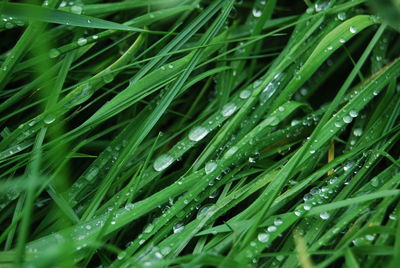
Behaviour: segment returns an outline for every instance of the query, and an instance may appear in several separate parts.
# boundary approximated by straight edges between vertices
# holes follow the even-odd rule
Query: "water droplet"
[[[151,224],[149,224],[145,227],[143,231],[144,233],[148,233],[152,232],[153,228],[153,224],[149,223]]]
[[[301,123],[301,121],[299,120],[294,119],[291,123],[291,126],[295,126]]]
[[[225,104],[222,108],[221,112],[222,116],[227,117],[231,116],[235,111],[236,111],[237,107],[234,103],[227,103],[229,104]]]
[[[55,58],[59,56],[60,55],[60,51],[58,49],[54,48],[52,49],[50,49],[49,53],[49,57],[51,58]]]
[[[277,109],[282,112],[286,109],[282,106],[281,106]]]
[[[77,44],[80,46],[83,46],[87,44],[87,39],[85,38],[80,38],[77,40]]]
[[[269,232],[275,232],[277,229],[277,227],[273,225],[272,225],[268,227],[267,230]]]
[[[262,15],[262,11],[258,9],[254,8],[252,11],[253,16],[256,17],[260,17]]]
[[[315,154],[316,150],[312,149],[308,152],[310,152],[310,154]]]
[[[327,9],[330,3],[326,1],[327,2],[323,2],[317,3],[315,5],[315,11],[317,12],[319,12],[323,11]]]
[[[349,29],[350,32],[354,34],[357,33],[357,29],[353,26],[352,25]]]
[[[95,40],[98,39],[98,35],[93,35],[92,38],[93,39]]]
[[[44,123],[46,124],[50,124],[54,122],[56,118],[53,114],[49,114],[45,116],[43,120]]]
[[[371,181],[371,185],[374,187],[378,187],[380,184],[380,179],[377,177],[373,178]]]
[[[233,155],[237,152],[238,148],[237,146],[235,146],[231,147],[225,154],[225,157],[229,157]]]
[[[179,233],[183,231],[184,229],[184,224],[182,223],[176,223],[173,227],[173,233]]]
[[[7,22],[6,24],[5,22],[5,27],[6,29],[10,29],[14,28],[15,25],[13,23],[9,22]]]
[[[379,90],[374,90],[373,93],[374,97],[375,96],[379,95]]]
[[[348,124],[349,123],[351,123],[353,119],[351,116],[347,115],[343,117],[343,121]]]
[[[218,166],[216,162],[214,161],[210,161],[206,163],[205,166],[205,173],[208,174],[214,171],[217,167]]]
[[[216,190],[209,195],[210,200],[211,199],[215,199],[214,198],[218,197],[218,196],[220,192],[218,189]],[[212,186],[214,182],[211,183],[211,181],[209,184],[211,187]],[[218,180],[220,179],[217,179],[221,177],[220,176],[215,179]],[[210,183],[212,184],[211,186],[210,184]]]
[[[132,210],[135,206],[133,203],[129,203],[125,205],[125,209],[128,210]]]
[[[199,127],[194,127],[189,133],[188,138],[192,141],[196,142],[201,140],[205,137],[206,137],[209,132],[208,129],[204,128],[205,127],[197,126]]]
[[[340,122],[336,122],[334,123],[335,127],[339,128],[343,126],[342,125]]]
[[[113,81],[114,77],[111,71],[107,70],[102,74],[102,78],[105,83],[109,83]]]
[[[121,260],[125,258],[126,257],[126,253],[127,252],[123,251],[119,253],[117,257],[118,260]]]
[[[169,64],[168,67],[168,68],[173,69],[174,68],[173,64]]]
[[[346,39],[342,38],[341,39],[340,37],[339,42],[343,44],[346,43]]]
[[[321,192],[320,188],[316,187],[313,187],[310,191],[311,194],[315,196],[316,195],[320,194]]]
[[[255,87],[255,89],[262,84],[262,80],[256,80],[255,82],[254,80],[253,87],[254,89]]]
[[[82,12],[82,7],[80,6],[75,5],[70,8],[70,9],[72,13],[80,15]]]
[[[99,169],[96,167],[92,167],[94,168],[91,168],[89,172],[87,174],[85,178],[89,181],[93,180],[97,175],[99,173]]]
[[[164,256],[168,255],[171,251],[172,250],[168,247],[163,248],[161,250],[161,254],[165,255]]]
[[[312,194],[308,193],[304,195],[303,200],[307,202],[308,201],[312,200],[314,197]]]
[[[250,97],[251,93],[251,91],[249,90],[243,90],[242,92],[241,90],[239,97],[242,99],[246,99]]]
[[[196,217],[198,219],[200,219],[205,216],[208,211],[209,211],[212,206],[213,205],[205,205],[204,207],[200,208],[198,213]]]
[[[312,206],[309,204],[304,204],[303,206],[304,210],[308,211],[311,210]]]
[[[351,110],[349,113],[350,116],[354,118],[358,116],[358,112],[355,110]]]
[[[264,243],[268,242],[269,238],[269,234],[265,233],[259,233],[257,237],[258,241],[262,242],[260,243]]]
[[[257,151],[251,155],[248,159],[249,162],[252,163],[256,163],[257,159],[260,155],[261,154]]]
[[[156,159],[153,165],[153,168],[157,171],[161,171],[165,169],[171,165],[174,161],[173,157],[167,154],[162,154]]]
[[[91,224],[90,226],[89,224],[85,226],[86,231],[87,230],[91,230],[92,229]]]
[[[302,215],[302,212],[299,210],[295,210],[294,213],[297,217],[298,215],[298,217]]]
[[[329,180],[329,184],[333,184],[337,182],[338,178],[336,177],[334,177]]]
[[[279,120],[276,116],[272,116],[272,117],[267,118],[265,123],[271,126],[275,126],[279,124]]]
[[[276,219],[275,217],[274,224],[274,225],[278,226],[282,224],[283,224],[283,222],[282,218],[278,217]]]
[[[364,131],[360,128],[357,128],[353,130],[354,137],[355,136],[361,136],[363,132]]]
[[[272,81],[268,83],[268,84],[261,93],[260,96],[261,103],[263,103],[267,100],[273,96],[276,91],[276,90],[281,83],[279,80],[283,77],[284,73],[280,72],[274,76],[274,77]]]
[[[333,50],[334,47],[331,45],[330,44],[327,48],[327,50]]]
[[[320,218],[324,220],[325,220],[329,219],[330,215],[328,212],[323,212],[321,213],[320,214]]]
[[[307,88],[303,88],[300,90],[300,94],[303,96],[305,96],[309,93],[308,92]]]
[[[374,237],[376,236],[372,235],[369,234],[365,236],[368,241],[372,241],[376,238]]]
[[[340,12],[337,14],[337,18],[341,21],[344,21],[346,18],[347,17],[345,12]]]

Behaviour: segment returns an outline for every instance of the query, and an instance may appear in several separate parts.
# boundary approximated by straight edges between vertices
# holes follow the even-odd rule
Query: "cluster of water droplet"
[[[72,5],[70,8],[71,13],[78,14],[78,15],[82,14],[83,9],[82,6],[78,5]]]
[[[328,9],[330,5],[330,2],[329,1],[325,1],[319,2],[321,1],[317,1],[317,3],[315,3],[314,8],[316,12],[320,12],[324,11]]]
[[[366,246],[370,244],[375,240],[376,236],[376,234],[366,234],[366,235],[359,237],[356,238],[352,240],[353,245],[356,246]]]
[[[12,17],[3,15],[0,15],[0,28],[11,29],[15,27],[20,27],[25,26],[25,21],[24,21],[20,19],[16,19]]]
[[[82,14],[83,10],[83,5],[82,1],[78,0],[74,1],[61,1],[61,3],[59,5],[60,8],[65,8],[69,11],[74,14],[78,14],[78,15]]]
[[[358,111],[353,109],[353,110],[348,111],[344,110],[340,113],[340,117],[338,114],[334,114],[333,116],[335,119],[334,126],[337,128],[341,128],[347,124],[350,124],[353,120],[355,118],[359,115]],[[332,130],[331,128],[330,132],[334,132],[333,128]]]
[[[272,242],[272,238],[278,234],[276,233],[280,233],[279,230],[284,223],[284,221],[281,217],[277,216],[278,217],[273,218],[273,223],[259,231],[257,235],[256,239],[250,242],[250,248],[246,249],[245,254],[246,257],[254,263],[258,262],[255,258],[256,254],[254,253],[264,248]]]
[[[308,115],[301,119],[293,119],[290,124],[290,126],[283,130],[286,134],[286,138],[289,138],[296,137],[303,134],[304,133],[304,129],[314,125],[318,122],[319,122],[320,118],[319,114],[315,113]]]
[[[120,153],[123,147],[127,146],[127,141],[123,138],[121,142],[121,137],[115,140],[115,142],[108,146],[97,158],[89,167],[74,183],[71,187],[67,194],[68,201],[74,205],[79,204],[80,200],[84,199],[87,194],[92,190],[88,185],[97,182],[97,178],[106,174],[117,160]],[[127,195],[133,194],[134,188],[128,189]]]
[[[141,254],[137,259],[144,267],[150,267],[158,263],[162,259],[172,252],[173,247],[173,243],[168,246],[158,247],[151,247]]]
[[[194,213],[198,210],[197,218],[201,218],[205,215],[210,208],[208,205],[200,207],[201,202],[206,198],[206,195],[202,195],[199,193],[189,193],[176,197],[175,199],[169,198],[168,202],[165,206],[161,205],[159,206],[161,215],[154,219],[152,223],[148,224],[143,230],[142,234],[140,234],[136,240],[140,245],[144,244],[149,238],[149,237],[153,235],[156,230],[154,230],[154,226],[163,226],[167,224],[172,225],[172,231],[175,235],[181,232],[185,229],[185,218],[187,219],[191,218]],[[146,258],[148,258],[149,254],[144,254],[143,256],[147,255]],[[179,182],[183,181],[183,178],[177,181]],[[202,192],[204,190],[200,189],[198,191]]]
[[[336,175],[339,173],[348,172],[345,174],[349,174],[354,166],[353,162],[349,162],[344,164],[342,168],[338,167],[334,172],[334,175],[330,176],[325,186],[312,188],[309,193],[305,194],[303,198],[304,203],[300,205],[295,209],[294,214],[297,216],[302,216],[306,212],[310,210],[315,206],[323,204],[331,199],[334,193],[338,192],[343,185],[348,184],[344,181],[348,181],[349,175],[343,175],[339,177]],[[330,212],[323,212],[319,215],[321,219],[326,220],[330,218]]]
[[[6,158],[7,158],[20,152],[29,146],[29,143],[25,141],[26,142],[20,143],[22,144],[15,145],[11,147],[4,151],[0,152],[0,160]]]
[[[276,217],[273,222],[273,224],[269,226],[264,230],[259,233],[258,233],[257,237],[258,241],[262,243],[266,243],[268,242],[270,237],[270,233],[276,232],[278,230],[279,226],[283,224],[283,222],[282,218],[278,217]]]
[[[253,9],[252,10],[252,14],[254,18],[258,18],[262,16],[262,12],[264,7],[266,3],[266,0],[258,0],[260,1],[256,1],[256,2]]]
[[[184,139],[177,143],[170,152],[165,153],[161,155],[156,158],[153,164],[153,169],[158,172],[160,172],[164,170],[174,163],[178,158],[182,156],[185,151],[189,149],[195,144],[203,140],[212,130],[221,125],[223,121],[230,117],[236,112],[240,101],[242,103],[251,96],[251,90],[245,89],[239,93],[235,101],[229,102],[222,107],[218,114],[216,114],[207,119],[203,125],[196,126],[191,129],[188,134],[188,140]]]
[[[81,37],[77,39],[75,43],[77,47],[78,46],[83,46],[89,43],[95,42],[99,37],[99,35],[95,34],[87,37]],[[58,57],[61,53],[62,49],[57,48],[53,48],[49,50],[49,54],[48,54],[50,58],[54,58]],[[91,20],[87,20],[88,23],[91,23]],[[105,81],[108,78],[104,78]],[[104,75],[103,77],[105,77]]]

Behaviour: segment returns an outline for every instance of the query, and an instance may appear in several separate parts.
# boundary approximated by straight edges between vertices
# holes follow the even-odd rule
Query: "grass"
[[[0,5],[0,135],[0,247],[0,267],[293,267],[398,267],[400,263],[400,163],[399,159],[400,117],[400,38],[397,18],[400,14],[398,1],[334,0],[328,1],[224,0],[72,1],[48,0],[42,3],[38,1],[3,1]]]

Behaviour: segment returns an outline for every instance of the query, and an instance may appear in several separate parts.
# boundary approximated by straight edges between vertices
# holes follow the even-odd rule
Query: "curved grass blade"
[[[10,3],[4,2],[0,4],[0,13],[13,17],[20,18],[24,20],[33,21],[38,21],[73,26],[89,28],[105,29],[112,30],[130,31],[139,32],[148,32],[142,29],[100,19],[88,16],[69,13],[60,10],[56,10],[44,7],[33,5],[17,3]]]

